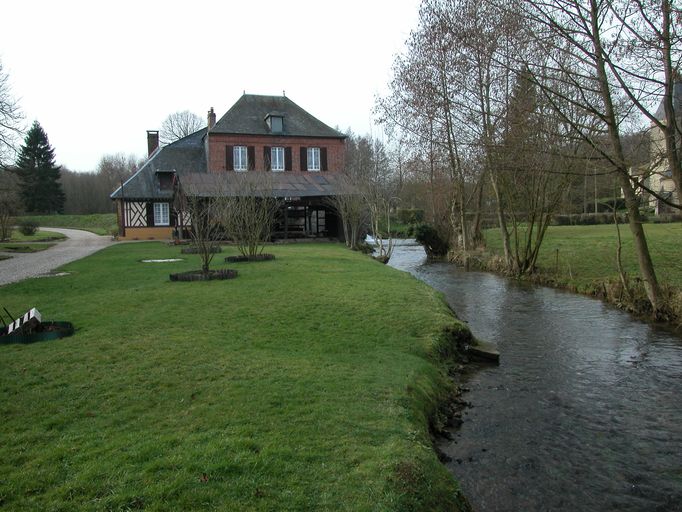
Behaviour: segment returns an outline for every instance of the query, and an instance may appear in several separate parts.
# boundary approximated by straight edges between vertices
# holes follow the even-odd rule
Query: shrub
[[[552,220],[552,224],[557,226],[572,225],[586,225],[609,224],[614,224],[614,219],[613,212],[606,213],[589,213],[581,214],[559,215],[555,215]],[[616,213],[619,224],[626,224],[628,220],[626,213]],[[643,221],[647,220],[646,216],[642,216]]]
[[[416,208],[400,208],[396,210],[397,217],[399,222],[403,224],[417,224],[423,222],[424,218],[424,210]]]
[[[597,199],[597,213],[607,213],[611,212],[615,209],[618,210],[622,210],[626,209],[625,199],[621,197],[615,198],[611,197],[609,198],[601,198]],[[595,213],[594,211],[595,205],[591,201],[587,206],[587,208],[589,213]]]
[[[435,228],[427,224],[419,224],[415,229],[415,237],[417,242],[423,245],[429,257],[442,257],[447,254],[449,247],[448,242],[443,239]]]
[[[682,215],[678,214],[660,214],[662,215],[652,217],[651,220],[652,223],[669,223],[678,222],[682,221]]]
[[[374,246],[368,243],[363,241],[356,244],[355,250],[363,253],[364,254],[372,254],[374,251]]]
[[[37,232],[38,226],[36,222],[29,220],[21,220],[18,224],[19,231],[25,236],[32,236]]]

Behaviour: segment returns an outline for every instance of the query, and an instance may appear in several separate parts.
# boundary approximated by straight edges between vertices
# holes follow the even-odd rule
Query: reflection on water
[[[447,465],[460,482],[476,511],[682,511],[682,341],[677,337],[632,319],[629,315],[589,298],[542,287],[527,286],[488,273],[464,272],[449,264],[422,264],[425,258],[421,246],[399,245],[389,264],[411,273],[443,293],[460,318],[467,321],[476,336],[498,344],[501,355],[500,367],[485,367],[471,376],[466,386],[471,390],[465,397],[474,406],[465,411],[464,422],[453,441],[446,441],[439,447],[454,459]]]

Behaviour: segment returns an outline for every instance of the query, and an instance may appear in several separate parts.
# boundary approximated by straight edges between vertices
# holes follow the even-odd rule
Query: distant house
[[[680,195],[675,186],[667,159],[664,132],[653,124],[650,131],[650,163],[645,170],[641,168],[636,173],[643,177],[645,186],[660,196],[678,204],[680,200]],[[650,193],[642,192],[642,205],[653,209],[656,215],[677,211]],[[682,125],[682,82],[676,82],[673,89],[673,104],[680,127]],[[665,123],[666,117],[662,101],[655,114],[656,118]]]
[[[339,173],[344,167],[346,136],[318,120],[285,96],[244,95],[217,121],[213,108],[208,112],[207,127],[168,145],[159,148],[159,131],[147,131],[149,157],[143,166],[110,196],[116,202],[120,239],[171,239],[189,228],[186,216],[174,209],[174,195],[178,186],[190,189],[199,196],[211,196],[230,187],[237,189],[240,182],[252,178],[261,173],[266,173],[273,194],[282,200],[283,207],[275,229],[275,236],[280,238],[337,237],[341,232],[337,215],[329,205],[329,197],[339,194]]]

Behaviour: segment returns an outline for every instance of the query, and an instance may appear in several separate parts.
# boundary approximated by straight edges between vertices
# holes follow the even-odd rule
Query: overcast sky
[[[417,22],[419,0],[267,1],[180,2],[176,1],[13,1],[2,4],[3,27],[0,33],[0,58],[29,124],[36,118],[46,131],[56,152],[58,163],[77,172],[94,170],[102,154],[122,152],[145,156],[147,129],[158,129],[163,119],[172,112],[190,110],[205,118],[208,108],[214,107],[219,118],[244,93],[278,95],[285,91],[288,97],[327,124],[368,134],[375,95],[385,92],[393,60]]]

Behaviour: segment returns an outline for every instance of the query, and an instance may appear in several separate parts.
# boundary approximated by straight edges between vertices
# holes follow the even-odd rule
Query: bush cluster
[[[564,225],[587,225],[610,224],[614,224],[614,217],[612,212],[607,213],[596,213],[557,215],[553,216],[553,225],[563,226]],[[617,213],[616,215],[619,223],[624,224],[628,222],[628,216],[624,213]],[[642,220],[646,221],[647,217],[642,214]]]
[[[399,222],[403,224],[408,224],[413,225],[424,222],[424,210],[417,208],[398,208],[396,211],[396,215]]]
[[[23,220],[18,223],[18,228],[21,233],[25,236],[32,236],[37,232],[38,226],[36,222],[29,220]]]
[[[442,238],[438,232],[433,226],[426,224],[418,224],[415,229],[415,237],[417,242],[424,246],[426,252],[429,257],[442,257],[447,254],[449,247],[448,242]]]

